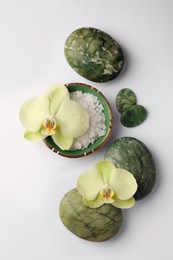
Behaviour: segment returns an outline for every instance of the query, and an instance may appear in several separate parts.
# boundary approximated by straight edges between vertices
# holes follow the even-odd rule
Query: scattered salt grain
[[[97,97],[89,93],[83,93],[83,92],[78,90],[78,91],[71,92],[70,95],[71,99],[82,105],[89,115],[90,121],[90,125],[88,130],[84,135],[74,139],[73,146],[72,144],[71,150],[83,149],[87,148],[90,144],[92,144],[100,137],[105,135],[106,133],[105,116],[103,110],[104,112],[104,108],[103,106],[100,102]]]

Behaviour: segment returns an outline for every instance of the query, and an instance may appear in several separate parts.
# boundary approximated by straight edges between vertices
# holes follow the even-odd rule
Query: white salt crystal
[[[101,130],[98,134],[99,138],[100,137],[106,134],[106,131],[105,130]]]
[[[89,115],[90,119],[90,125],[88,130],[84,135],[74,139],[73,146],[72,144],[71,150],[81,149],[85,149],[86,148],[91,144],[92,144],[100,137],[106,134],[106,128],[105,121],[104,108],[102,104],[100,102],[97,97],[89,93],[82,93],[84,92],[77,90],[79,91],[71,92],[70,95],[71,99],[76,101],[77,102],[82,105]]]

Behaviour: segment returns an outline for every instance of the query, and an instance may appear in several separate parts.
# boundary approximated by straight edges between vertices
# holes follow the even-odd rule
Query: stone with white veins
[[[64,50],[65,56],[70,66],[79,74],[85,78],[92,81],[97,82],[106,82],[115,78],[118,76],[123,67],[124,61],[124,57],[122,49],[118,43],[111,36],[104,32],[98,29],[94,28],[87,27],[83,27],[72,32],[66,40]]]

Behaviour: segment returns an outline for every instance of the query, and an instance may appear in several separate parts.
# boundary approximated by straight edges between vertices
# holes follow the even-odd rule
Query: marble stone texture
[[[106,82],[115,78],[118,76],[123,67],[124,61],[124,57],[122,49],[118,43],[111,36],[104,32],[96,28],[84,27],[85,28],[80,28],[71,33],[66,40],[64,50],[65,56],[67,61],[72,68],[79,74],[85,78],[92,81],[97,82]]]
[[[82,198],[78,192],[76,188],[71,190],[67,193],[65,195],[62,199],[60,205],[59,212],[62,222],[67,229],[80,238],[90,241],[99,242],[107,240],[111,238],[119,232],[122,222],[122,210],[115,207],[110,204],[105,204],[98,208],[92,209],[83,203]]]
[[[138,104],[137,103],[137,99],[135,93],[131,90],[127,88],[122,88],[124,89],[121,89],[118,93],[116,97],[116,102],[115,100],[117,111],[118,109],[119,113],[121,113],[125,110],[132,105]]]
[[[156,178],[156,167],[152,155],[149,150],[144,143],[137,139],[132,137],[123,137],[119,139],[116,139],[113,143],[108,149],[105,155],[105,159],[113,162],[117,168],[121,168],[126,170],[132,173],[136,179],[138,186],[137,191],[134,196],[136,200],[138,200],[142,199],[148,195],[152,190],[155,184]]]
[[[147,112],[145,108],[143,106],[139,105],[132,105],[122,112],[121,116],[121,120],[120,118],[122,124],[127,127],[134,127],[139,125],[143,123],[145,120],[147,116]]]
[[[119,112],[121,115],[120,119],[122,124],[127,127],[134,127],[139,125],[143,123],[145,120],[147,116],[147,110],[142,106],[137,104],[137,99],[135,93],[131,90],[127,88],[125,88],[120,90],[116,97],[116,102],[115,100],[116,107]]]

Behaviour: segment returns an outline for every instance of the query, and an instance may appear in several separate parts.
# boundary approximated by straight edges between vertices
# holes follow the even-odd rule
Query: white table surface
[[[61,1],[57,0],[0,0],[0,131],[1,135],[0,184],[0,260],[7,260],[79,260],[99,259],[142,260],[147,259],[168,260],[173,258],[172,244],[173,240],[173,126],[173,29],[173,0],[86,0]],[[137,202],[135,206],[128,210],[123,210],[124,219],[122,228],[118,235],[112,239],[101,243],[88,242],[75,236],[66,229],[61,222],[58,212],[59,204],[65,193],[76,186],[76,180],[81,173],[90,168],[98,161],[103,159],[106,149],[115,139],[124,136],[132,136],[144,142],[152,153],[157,167],[157,181],[153,191],[146,199]],[[19,121],[18,114],[21,103],[31,97],[42,94],[53,82],[81,82],[89,84],[99,89],[106,97],[110,103],[114,116],[114,125],[113,132],[107,144],[96,153],[80,159],[68,159],[57,155],[52,152],[41,142],[32,143],[23,138],[23,128]],[[101,29],[109,34],[119,42],[125,52],[126,64],[122,73],[117,79],[107,83],[94,83],[83,78],[73,71],[65,59],[63,49],[65,40],[72,31],[83,26],[89,26]],[[114,105],[116,94],[123,88],[130,88],[136,93],[139,103],[147,108],[148,116],[145,122],[136,128],[126,128],[120,124],[119,115]]]

